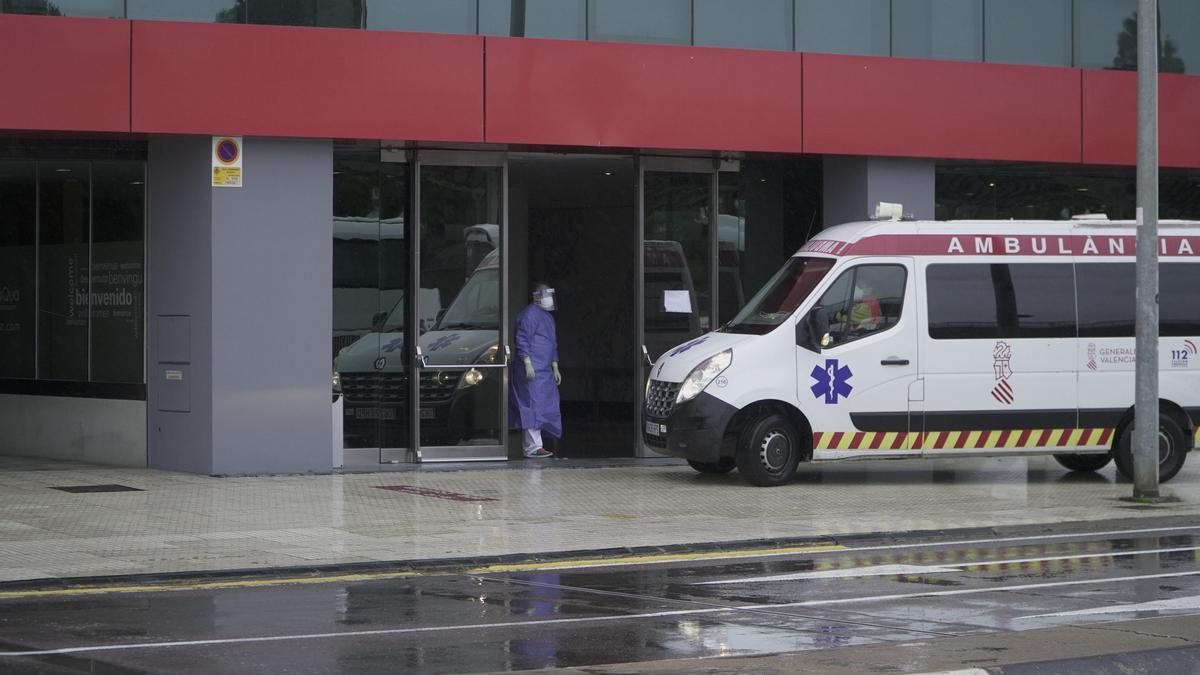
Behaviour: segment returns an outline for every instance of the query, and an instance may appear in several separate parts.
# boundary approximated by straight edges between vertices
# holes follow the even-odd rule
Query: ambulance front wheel
[[[790,420],[779,414],[767,414],[758,418],[744,428],[739,439],[736,455],[736,466],[750,484],[760,486],[776,486],[786,484],[794,476],[802,451],[799,441],[799,436]]]
[[[1187,452],[1186,437],[1180,426],[1169,416],[1160,414],[1158,435],[1159,465],[1159,482],[1166,482],[1176,475],[1182,467]],[[1118,472],[1130,480],[1134,478],[1134,460],[1132,452],[1132,439],[1134,430],[1132,422],[1124,428],[1113,454]]]
[[[1054,459],[1063,467],[1071,471],[1082,472],[1092,472],[1097,471],[1107,466],[1111,459],[1111,453],[1103,454],[1055,454]]]
[[[703,462],[687,460],[689,465],[698,472],[706,474],[725,474],[730,472],[736,467],[735,460],[731,458],[721,458],[716,462]]]

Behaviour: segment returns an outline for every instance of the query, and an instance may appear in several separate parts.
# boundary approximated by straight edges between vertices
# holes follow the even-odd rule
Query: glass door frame
[[[507,155],[506,151],[470,151],[427,149],[409,150],[412,175],[412,222],[409,258],[409,286],[412,299],[407,308],[409,325],[412,336],[409,352],[408,377],[409,412],[410,418],[409,462],[499,461],[508,459],[508,374],[510,330],[507,319],[509,308],[509,179]],[[498,329],[498,342],[503,359],[500,363],[463,365],[460,369],[479,368],[493,369],[501,374],[498,427],[500,436],[498,445],[442,446],[422,446],[420,410],[422,357],[419,342],[421,267],[421,245],[422,213],[421,173],[425,166],[462,166],[499,168],[501,172],[500,187],[500,319]],[[459,367],[438,366],[438,370],[453,370]]]
[[[637,224],[637,246],[635,308],[635,352],[638,362],[638,379],[635,388],[635,437],[637,441],[637,457],[662,457],[663,455],[647,447],[643,441],[642,428],[642,411],[644,406],[645,386],[653,364],[645,348],[645,259],[644,248],[646,239],[645,206],[646,172],[709,174],[710,179],[708,244],[709,248],[709,262],[710,331],[715,329],[719,310],[719,253],[718,249],[719,227],[719,176],[723,164],[720,157],[654,156],[638,154],[635,158],[637,179],[636,194]]]

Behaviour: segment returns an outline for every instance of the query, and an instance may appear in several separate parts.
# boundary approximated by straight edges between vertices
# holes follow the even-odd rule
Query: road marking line
[[[690,560],[717,561],[729,559],[778,557],[806,552],[814,553],[831,552],[851,553],[869,551],[897,550],[927,547],[936,548],[1009,542],[1036,541],[1200,530],[1199,525],[1091,532],[1071,533],[938,542],[928,541],[915,543],[854,547],[839,545],[820,545],[687,554],[658,554],[641,557],[553,561],[486,566],[467,570],[466,574],[602,567],[664,564]],[[368,581],[384,579],[454,574],[446,571],[426,572],[386,572],[323,576],[200,582],[177,584],[143,584],[126,586],[83,587],[36,590],[0,591],[0,599],[38,597],[59,597],[75,595],[98,595],[112,593],[150,592],[188,590],[202,590],[283,585]]]
[[[1002,565],[1101,558],[1131,557],[1139,555],[1180,552],[1194,552],[1200,550],[1195,546],[1142,550],[1096,552],[1092,553],[999,560],[984,560],[936,565],[919,565],[897,564],[874,565],[753,577],[692,583],[691,585],[716,585],[816,579],[948,573],[970,571],[974,568],[983,568]]]
[[[1049,617],[1065,617],[1151,611],[1176,610],[1191,610],[1200,609],[1200,595],[1189,596],[1137,603],[1112,605],[1080,610],[1021,616],[1015,618],[1018,620]]]
[[[52,597],[122,593],[199,590],[264,587],[283,585],[368,581],[421,576],[420,572],[378,572],[320,576],[292,577],[193,582],[149,584],[117,586],[75,587],[53,589],[4,591],[0,592],[0,599]]]
[[[668,554],[657,554],[637,555],[613,558],[578,559],[491,565],[469,569],[464,573],[471,574],[529,571],[560,569],[658,564],[683,561],[704,560],[719,560],[752,557],[782,556],[791,554],[846,550],[846,546],[833,544],[742,550]]]
[[[99,645],[40,650],[0,652],[0,657],[24,657],[91,652],[270,642],[313,639],[411,634],[467,630],[476,631],[497,628],[514,628],[594,622],[607,622],[745,611],[848,604],[929,597],[952,596],[1070,586],[1113,583],[1200,575],[1200,569],[1184,572],[1164,573],[1099,579],[1077,580],[983,588],[959,589],[873,596],[803,601],[788,603],[747,605],[607,616],[504,622],[485,624],[468,624],[307,634],[144,643]]]

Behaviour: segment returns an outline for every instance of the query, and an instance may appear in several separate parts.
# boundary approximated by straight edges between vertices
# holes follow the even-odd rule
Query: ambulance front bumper
[[[647,446],[661,453],[698,462],[715,462],[720,460],[724,433],[738,409],[702,391],[696,398],[676,406],[664,417],[651,415],[643,411],[642,437]]]

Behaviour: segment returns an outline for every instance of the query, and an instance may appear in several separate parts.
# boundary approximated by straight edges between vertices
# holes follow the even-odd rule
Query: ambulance
[[[791,257],[734,318],[716,330],[669,349],[651,366],[644,399],[642,440],[650,449],[685,459],[699,473],[726,473],[736,468],[752,485],[773,486],[788,483],[800,462],[832,460],[1050,455],[1070,471],[1097,471],[1113,460],[1120,474],[1132,476],[1131,440],[1134,396],[1135,224],[1095,219],[1078,221],[878,221],[851,223],[824,230]],[[1200,437],[1200,222],[1160,222],[1159,474],[1163,482],[1175,476]]]

